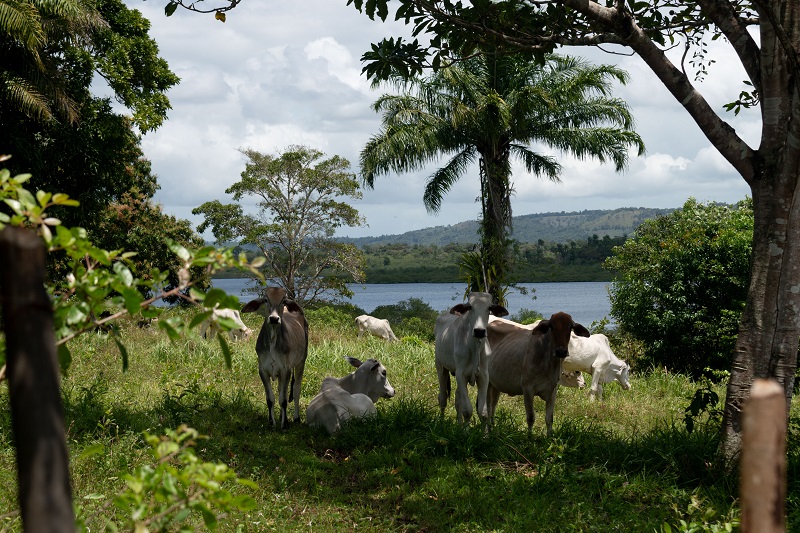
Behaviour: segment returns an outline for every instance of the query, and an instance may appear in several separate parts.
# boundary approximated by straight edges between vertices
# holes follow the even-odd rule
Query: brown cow
[[[280,426],[283,430],[288,427],[287,410],[289,396],[293,397],[295,408],[293,421],[297,422],[300,418],[300,400],[302,379],[308,351],[308,324],[301,307],[293,300],[289,299],[285,289],[278,287],[267,287],[266,297],[252,300],[243,307],[242,313],[256,312],[265,318],[256,342],[259,372],[265,390],[269,414],[269,421],[274,427],[275,419],[273,414],[274,398],[271,382],[275,378],[278,382],[279,402],[281,411]]]
[[[492,347],[492,356],[489,361],[489,385],[487,393],[488,418],[491,424],[501,392],[512,396],[523,395],[529,434],[534,422],[533,398],[538,396],[547,402],[545,419],[548,436],[552,435],[552,426],[555,403],[563,359],[569,355],[568,348],[572,332],[583,337],[590,337],[589,331],[583,326],[574,322],[571,316],[566,313],[560,312],[552,315],[549,320],[543,320],[531,330],[499,321],[490,322],[488,328],[489,343]]]

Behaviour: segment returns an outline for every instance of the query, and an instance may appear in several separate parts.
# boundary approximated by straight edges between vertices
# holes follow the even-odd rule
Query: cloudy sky
[[[237,149],[251,148],[263,153],[277,153],[294,144],[302,144],[349,159],[356,173],[359,152],[370,136],[379,130],[380,118],[370,105],[384,90],[373,90],[361,74],[360,56],[381,38],[409,34],[403,25],[370,21],[343,0],[243,0],[223,24],[212,17],[179,10],[170,18],[164,16],[165,1],[126,0],[127,6],[140,10],[152,23],[150,35],[157,41],[162,56],[182,81],[168,93],[172,106],[168,120],[158,131],[145,134],[142,145],[162,186],[155,199],[167,213],[199,223],[190,210],[209,200],[233,201],[224,191],[240,178],[246,159]],[[637,57],[605,54],[593,48],[576,51],[596,62],[615,63],[630,73],[632,82],[616,91],[632,108],[648,153],[642,157],[633,156],[627,172],[618,175],[611,166],[561,157],[564,170],[560,185],[544,181],[518,170],[514,175],[515,193],[512,203],[514,215],[627,207],[680,207],[690,196],[702,201],[736,202],[749,193],[746,184],[715,151],[681,107]],[[479,205],[475,203],[479,188],[475,172],[464,176],[448,195],[437,215],[427,213],[421,201],[428,172],[384,176],[354,205],[366,219],[368,227],[342,229],[337,234],[356,237],[391,234],[478,218]],[[716,61],[707,80],[697,86],[715,109],[724,114],[722,104],[737,99],[745,76],[723,42],[710,45]],[[757,111],[734,118],[732,125],[754,147],[760,133]],[[544,147],[533,147],[542,152],[550,152]]]

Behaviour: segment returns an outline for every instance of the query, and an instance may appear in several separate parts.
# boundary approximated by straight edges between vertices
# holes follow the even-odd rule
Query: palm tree
[[[625,72],[609,65],[594,66],[579,58],[547,55],[541,64],[517,56],[485,54],[458,61],[424,78],[394,78],[389,82],[401,93],[383,95],[373,105],[374,111],[383,113],[381,131],[370,139],[360,155],[361,176],[366,186],[373,187],[376,176],[418,170],[445,155],[450,155],[449,161],[429,176],[423,199],[428,212],[438,212],[445,195],[477,160],[481,190],[480,254],[483,273],[492,272],[495,278],[484,277],[481,286],[501,302],[510,262],[510,237],[512,230],[511,196],[513,192],[511,156],[523,163],[529,173],[558,182],[561,167],[556,158],[535,152],[529,145],[538,144],[583,158],[594,157],[603,162],[612,161],[619,172],[626,167],[629,147],[636,147],[639,155],[644,153],[643,141],[633,130],[633,119],[625,102],[610,95],[612,82],[627,83],[628,77]]]
[[[60,48],[54,43],[67,40],[88,40],[92,30],[106,24],[90,3],[79,0],[0,0],[0,105],[8,106],[35,120],[46,121],[58,115],[73,123],[77,118],[76,105],[67,94],[66,87],[69,82],[61,73],[60,64],[65,61]]]

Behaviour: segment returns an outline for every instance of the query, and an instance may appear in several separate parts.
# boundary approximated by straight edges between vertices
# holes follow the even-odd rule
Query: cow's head
[[[485,338],[487,334],[487,328],[489,313],[499,317],[508,315],[506,308],[497,304],[493,304],[492,296],[484,292],[471,292],[468,297],[468,302],[455,305],[450,311],[450,313],[458,316],[467,316],[471,323],[473,337],[480,340]]]
[[[571,333],[584,337],[590,337],[590,332],[582,325],[574,322],[572,318],[569,314],[563,312],[559,312],[554,314],[548,319],[540,321],[532,331],[532,334],[551,334],[551,340],[550,345],[552,350],[552,354],[560,358],[566,358],[569,354],[568,347]]]
[[[291,312],[302,312],[301,307],[293,300],[289,299],[285,289],[280,287],[268,287],[265,292],[265,297],[255,299],[247,303],[241,310],[241,313],[256,312],[260,315],[265,317],[265,322],[274,325],[280,325],[282,322],[283,313],[287,310]]]
[[[611,374],[609,381],[617,380],[624,390],[628,390],[632,387],[629,380],[629,368],[628,364],[621,360],[610,363],[609,370]]]
[[[380,398],[390,398],[395,395],[395,391],[388,380],[386,368],[376,359],[369,359],[363,362],[356,358],[347,356],[346,360],[357,369],[354,374],[355,387],[357,392],[367,395],[374,403]]]

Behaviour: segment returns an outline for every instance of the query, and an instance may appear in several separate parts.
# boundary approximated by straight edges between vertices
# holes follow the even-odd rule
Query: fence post
[[[49,532],[75,532],[75,524],[72,502],[62,405],[60,394],[59,371],[55,341],[52,307],[45,290],[45,251],[42,241],[31,230],[8,226],[0,232],[0,294],[6,343],[7,372],[13,429],[16,446],[19,502],[24,530],[28,533]]]
[[[786,424],[787,420],[786,407],[786,399],[783,387],[774,380],[756,379],[752,386],[750,398],[746,402],[743,408],[740,494],[741,504],[741,529],[743,533],[784,533],[786,516],[785,510],[786,486]]]

